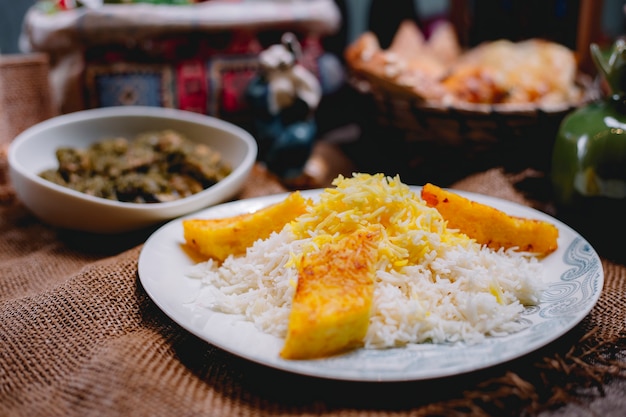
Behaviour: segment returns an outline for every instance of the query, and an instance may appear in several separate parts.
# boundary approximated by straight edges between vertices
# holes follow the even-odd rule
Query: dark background
[[[37,0],[0,0],[0,53],[8,54],[21,52],[18,45],[19,36],[24,15],[28,8],[34,4]],[[383,10],[389,10],[388,0],[382,2],[375,0],[336,0],[347,13],[344,20],[344,28],[348,42],[368,28],[368,15],[370,6],[376,3],[381,3]],[[487,0],[467,0],[470,7],[485,8],[498,8],[505,11],[509,10],[513,16],[520,16],[529,5],[544,6],[554,9],[554,13],[558,14],[559,4],[573,6],[578,0]],[[596,0],[603,2],[602,26],[607,36],[612,37],[624,34],[624,8],[626,0]],[[413,0],[415,12],[427,19],[445,11],[451,0]],[[491,27],[491,34],[480,33],[475,36],[497,36],[502,29],[510,30],[516,30],[516,25],[505,19],[499,19],[499,25],[491,21],[479,27]],[[532,13],[528,15],[529,27],[549,27],[550,22],[542,22],[541,16]],[[404,0],[392,0],[397,5],[408,2]]]

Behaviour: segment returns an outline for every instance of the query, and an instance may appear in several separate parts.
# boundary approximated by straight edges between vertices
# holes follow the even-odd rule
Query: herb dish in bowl
[[[256,141],[247,131],[230,123],[205,115],[174,109],[138,106],[118,106],[80,111],[55,117],[35,125],[18,135],[10,145],[8,157],[10,178],[19,200],[42,221],[59,228],[80,231],[106,234],[121,233],[149,227],[230,199],[240,191],[256,160],[257,154]],[[72,151],[68,154],[78,160],[84,159],[83,151],[115,138],[131,141],[150,133],[173,132],[200,149],[208,150],[228,168],[220,177],[211,182],[204,182],[204,188],[177,197],[138,201],[127,199],[123,201],[113,198],[104,198],[90,191],[85,192],[42,177],[42,173],[60,170],[63,165],[59,151],[63,149]],[[200,171],[202,162],[196,161],[196,168]],[[189,154],[199,153],[194,148]]]

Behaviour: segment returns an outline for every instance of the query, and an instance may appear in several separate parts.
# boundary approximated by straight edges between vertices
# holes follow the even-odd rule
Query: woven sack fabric
[[[5,146],[24,130],[32,125],[56,114],[55,107],[52,99],[48,76],[49,72],[49,59],[46,53],[33,53],[30,54],[0,55],[0,144]]]
[[[233,416],[360,416],[493,415],[583,415],[612,415],[611,410],[625,410],[624,325],[626,321],[626,266],[602,260],[607,282],[598,304],[575,330],[541,350],[507,364],[467,375],[433,381],[396,384],[361,384],[319,380],[283,373],[237,358],[194,337],[165,316],[148,297],[137,278],[137,260],[145,237],[144,232],[106,238],[58,231],[41,224],[7,192],[11,185],[4,184],[0,218],[0,416]],[[512,185],[522,177],[512,177],[496,169],[464,179],[454,187],[530,204]],[[248,187],[258,194],[281,191],[269,178],[256,171]]]

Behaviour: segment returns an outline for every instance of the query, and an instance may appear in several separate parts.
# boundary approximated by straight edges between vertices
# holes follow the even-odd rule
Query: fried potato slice
[[[338,242],[326,244],[318,251],[305,254],[300,262],[298,282],[289,319],[288,331],[284,346],[279,355],[286,359],[308,359],[322,357],[338,353],[359,346],[365,337],[369,324],[370,311],[373,302],[374,280],[377,256],[377,243],[381,235],[380,228],[371,227],[365,230],[355,231]]]
[[[252,213],[247,213],[231,217],[214,219],[193,219],[183,220],[183,228],[185,243],[199,254],[222,262],[230,255],[242,255],[256,240],[267,238],[273,232],[278,232],[288,223],[305,212],[309,202],[296,190],[290,194],[281,202],[271,205]]]
[[[494,249],[517,247],[519,251],[525,251],[544,256],[550,254],[558,248],[557,238],[559,233],[556,226],[546,221],[511,216],[493,207],[476,202],[449,191],[428,183],[422,189],[421,195],[428,206],[436,208],[451,228],[457,229],[479,243]]]

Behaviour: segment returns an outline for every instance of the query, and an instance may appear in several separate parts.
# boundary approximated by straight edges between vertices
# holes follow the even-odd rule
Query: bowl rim
[[[115,106],[81,110],[56,116],[38,123],[26,129],[16,136],[10,144],[8,150],[7,157],[10,170],[14,170],[32,182],[67,196],[84,200],[113,208],[135,211],[145,211],[149,212],[175,209],[204,199],[208,193],[217,193],[226,188],[251,169],[257,158],[258,147],[255,139],[248,131],[227,121],[212,116],[179,109],[148,106],[136,106]],[[19,149],[35,135],[54,127],[90,120],[109,118],[111,117],[135,118],[143,117],[161,118],[184,121],[212,127],[230,133],[244,144],[246,151],[241,162],[234,168],[230,174],[215,184],[195,194],[172,201],[156,203],[141,203],[123,202],[94,196],[59,185],[44,179],[24,167],[17,156]]]

